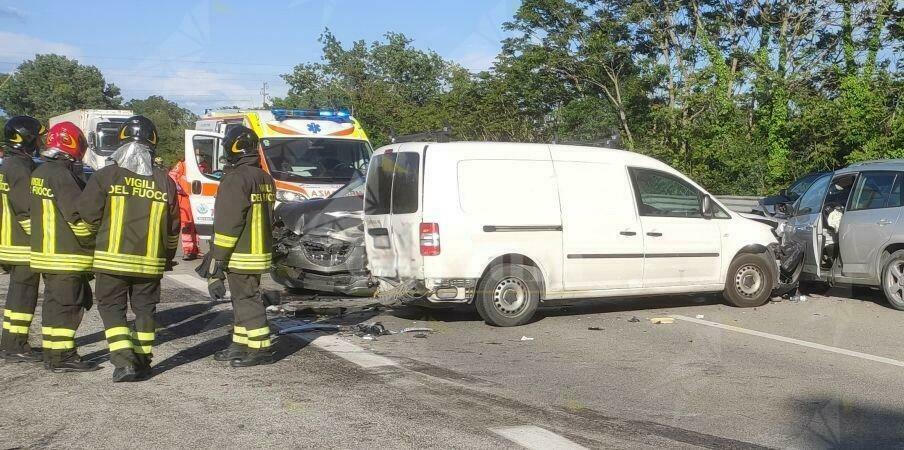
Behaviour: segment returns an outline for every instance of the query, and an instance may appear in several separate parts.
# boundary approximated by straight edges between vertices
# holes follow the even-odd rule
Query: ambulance
[[[357,176],[363,176],[372,153],[372,147],[365,132],[357,120],[352,117],[347,110],[321,109],[310,110],[292,109],[273,109],[269,110],[234,110],[213,112],[199,119],[194,130],[186,130],[184,159],[187,179],[190,189],[189,196],[196,228],[201,239],[209,240],[212,233],[215,196],[226,165],[222,144],[223,135],[232,127],[243,125],[253,130],[260,138],[261,167],[275,179],[277,203],[301,202],[308,199],[325,198]]]

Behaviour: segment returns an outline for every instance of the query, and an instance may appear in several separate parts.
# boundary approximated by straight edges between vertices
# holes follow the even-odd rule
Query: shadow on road
[[[904,410],[877,405],[868,405],[853,403],[844,399],[835,397],[810,397],[791,399],[789,406],[800,419],[797,438],[793,446],[805,448],[904,448]]]

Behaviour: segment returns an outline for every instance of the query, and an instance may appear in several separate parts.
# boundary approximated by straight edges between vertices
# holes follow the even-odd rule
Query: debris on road
[[[650,319],[653,324],[670,324],[674,323],[674,318],[668,317],[657,317],[659,318],[654,318]]]
[[[694,317],[697,319],[703,319],[705,316],[703,314],[699,314]]]
[[[415,338],[427,338],[427,334],[421,333],[414,335]]]
[[[807,296],[802,294],[798,294],[791,297],[790,296],[790,301],[793,303],[805,302],[808,300]]]
[[[278,334],[282,335],[294,333],[299,333],[313,331],[333,331],[337,332],[340,331],[340,326],[332,324],[312,323],[308,323],[279,330]]]
[[[364,335],[363,337],[362,335],[362,339],[367,340],[375,340],[375,338],[371,335]]]
[[[416,333],[421,332],[432,333],[435,331],[431,328],[423,327],[410,327],[406,328],[402,328],[397,332],[401,334],[408,333]]]
[[[592,326],[587,328],[589,329],[587,330],[596,331],[602,331],[605,329],[597,326]]]
[[[521,341],[531,341],[535,339],[532,337],[522,336]]]
[[[364,323],[358,324],[354,327],[358,330],[356,334],[360,336],[367,335],[389,335],[394,333],[389,330],[380,322],[376,322],[368,324]]]
[[[627,321],[634,323],[637,323],[641,321],[638,317],[634,316],[632,316],[632,318]]]

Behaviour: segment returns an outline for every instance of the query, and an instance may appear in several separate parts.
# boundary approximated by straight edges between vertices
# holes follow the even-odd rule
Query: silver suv
[[[880,287],[893,308],[904,310],[904,231],[902,185],[904,181],[904,159],[863,162],[820,176],[793,205],[790,217],[781,232],[783,240],[798,242],[806,248],[801,278],[826,282]]]

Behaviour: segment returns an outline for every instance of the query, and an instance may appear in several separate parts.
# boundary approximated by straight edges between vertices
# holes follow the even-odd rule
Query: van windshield
[[[344,139],[304,138],[274,139],[262,139],[264,155],[273,177],[278,180],[285,181],[324,183],[349,182],[354,176],[361,174],[369,161],[371,151],[369,144],[365,141]]]
[[[420,154],[411,152],[378,155],[373,158],[366,178],[365,209],[365,215],[406,214],[416,213],[419,209],[420,163]]]
[[[96,138],[95,149],[97,153],[103,156],[108,156],[120,147],[119,130],[121,123],[115,122],[102,122],[97,124],[96,131]]]

